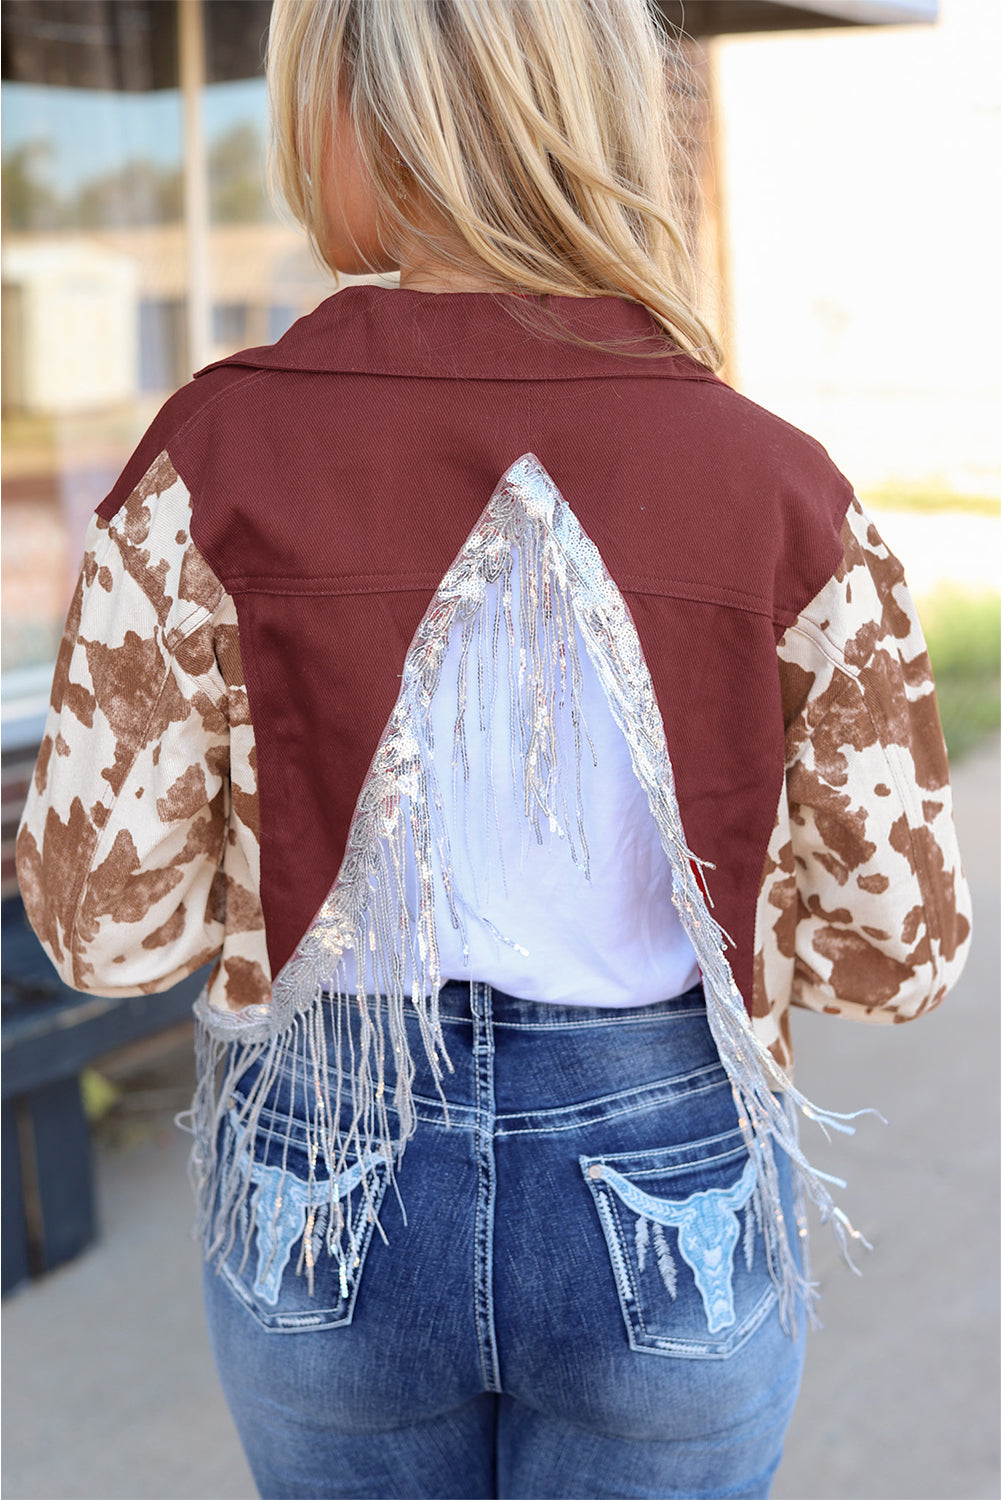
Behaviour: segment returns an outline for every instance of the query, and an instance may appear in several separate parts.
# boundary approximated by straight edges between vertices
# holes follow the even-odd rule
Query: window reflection
[[[3,519],[4,523],[3,672],[51,661],[89,518],[137,437],[144,416],[143,389],[154,397],[176,384],[180,358],[169,347],[169,332],[149,317],[150,286],[164,278],[165,235],[181,236],[181,126],[179,90],[139,95],[7,81],[3,95]],[[156,369],[156,384],[141,375]]]
[[[239,348],[273,342],[299,317],[332,289],[313,264],[301,234],[276,219],[265,188],[266,101],[263,77],[210,85],[204,91],[204,113],[210,228],[208,239],[212,290],[210,357],[219,357]]]
[[[175,4],[126,0],[109,5],[98,0],[9,0],[4,6],[6,80],[3,93],[3,511],[4,531],[3,660],[5,700],[18,694],[17,670],[51,662],[79,560],[85,526],[160,403],[192,374],[192,364],[275,338],[330,290],[313,266],[300,235],[275,219],[264,186],[265,96],[260,67],[268,6],[257,0],[216,0],[205,9],[204,59],[208,83],[201,91],[202,140],[185,140],[183,80],[178,77]],[[190,246],[196,232],[207,257],[208,307],[200,348],[191,349]],[[193,225],[184,185],[195,151],[206,175],[207,224]]]
[[[4,892],[10,889],[9,837],[20,809],[15,761],[29,762],[40,739],[51,667],[78,568],[87,524],[160,405],[201,364],[245,346],[273,341],[332,289],[313,265],[301,235],[275,218],[263,185],[266,119],[262,58],[271,0],[2,0],[4,88],[2,93],[3,563]]]

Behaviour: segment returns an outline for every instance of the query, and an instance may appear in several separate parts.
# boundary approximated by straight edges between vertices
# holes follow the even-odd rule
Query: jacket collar
[[[716,381],[716,376],[685,354],[663,355],[664,340],[648,311],[638,304],[615,298],[529,297],[487,293],[430,293],[366,285],[346,287],[296,322],[276,344],[243,350],[196,373],[227,366],[306,373],[329,372],[452,379],[525,380],[650,377]]]

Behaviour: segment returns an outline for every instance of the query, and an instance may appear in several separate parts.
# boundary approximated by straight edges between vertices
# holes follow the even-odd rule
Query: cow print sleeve
[[[190,540],[190,496],[163,453],[110,522],[97,515],[88,532],[83,566],[57,661],[48,720],[17,844],[18,874],[26,912],[65,983],[98,994],[125,995],[163,990],[213,958],[221,958],[212,982],[213,1002],[232,1009],[269,999],[270,986],[260,902],[253,739],[243,682],[234,603]]]
[[[970,897],[963,875],[952,816],[948,765],[925,642],[903,571],[856,500],[843,525],[844,560],[835,575],[782,637],[778,650],[786,727],[786,784],[770,845],[758,905],[754,1010],[757,1029],[780,1058],[789,1049],[782,995],[807,1008],[879,1022],[906,1021],[937,1005],[963,969],[970,936]]]

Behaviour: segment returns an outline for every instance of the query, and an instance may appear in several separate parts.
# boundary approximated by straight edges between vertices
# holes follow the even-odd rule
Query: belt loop
[[[492,1012],[492,997],[491,988],[487,983],[480,981],[469,981],[469,987],[471,1012],[475,1021],[490,1021]]]
[[[473,1022],[474,1044],[474,1051],[486,1050],[492,1056],[494,1049],[493,1022],[493,995],[492,986],[483,981],[469,981],[470,1008]]]

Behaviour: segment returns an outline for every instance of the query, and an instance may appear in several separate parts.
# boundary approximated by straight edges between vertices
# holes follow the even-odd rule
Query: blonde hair
[[[679,208],[679,150],[669,107],[669,79],[678,66],[678,52],[660,30],[646,0],[275,0],[268,45],[268,83],[272,122],[271,181],[324,260],[323,171],[310,168],[329,150],[334,111],[347,110],[373,190],[384,244],[417,245],[437,264],[480,269],[498,289],[531,295],[618,296],[646,305],[671,342],[715,369],[721,361],[720,348],[695,309],[696,284]]]

